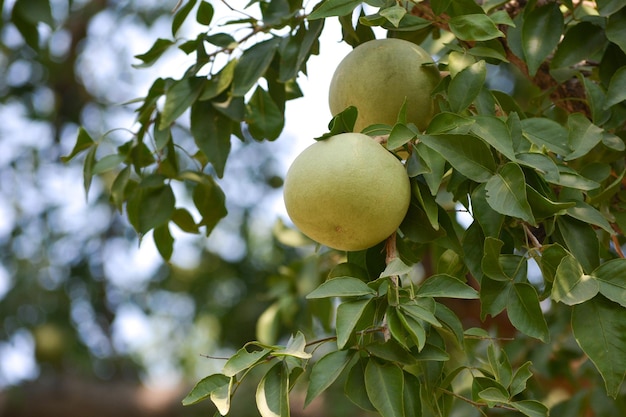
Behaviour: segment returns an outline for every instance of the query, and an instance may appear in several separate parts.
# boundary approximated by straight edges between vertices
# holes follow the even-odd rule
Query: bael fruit
[[[378,39],[363,43],[351,51],[338,65],[331,80],[329,91],[329,106],[333,117],[350,106],[355,106],[358,110],[358,116],[354,130],[359,131],[372,124],[383,124],[394,125],[405,99],[407,122],[413,123],[421,130],[425,129],[435,113],[434,103],[430,95],[440,80],[440,75],[430,55],[422,48],[408,41],[400,39]]]
[[[407,212],[410,201],[410,183],[403,164],[382,146],[370,137],[360,133],[343,133],[315,143],[307,148],[294,160],[285,177],[284,198],[286,209],[293,223],[307,236],[319,243],[339,250],[356,251],[371,247],[384,240],[396,231]]]

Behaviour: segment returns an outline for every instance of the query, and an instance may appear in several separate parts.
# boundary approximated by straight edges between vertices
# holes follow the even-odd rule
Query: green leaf
[[[551,293],[552,299],[557,302],[561,302],[570,306],[587,301],[596,296],[599,290],[599,285],[598,281],[594,279],[594,276],[585,274],[579,262],[572,255],[567,255],[561,261],[557,269]]]
[[[483,141],[473,136],[467,135],[420,135],[419,140],[430,148],[441,154],[455,169],[468,178],[477,182],[485,182],[491,178],[496,169],[496,165],[489,148]]]
[[[324,18],[334,16],[344,16],[350,14],[356,7],[362,3],[360,0],[326,0],[321,2],[319,7],[314,10],[308,17],[308,20],[312,20]]]
[[[438,274],[428,278],[421,284],[416,292],[416,296],[421,297],[442,297],[449,298],[472,299],[477,299],[479,296],[476,290],[457,278],[446,274]]]
[[[125,155],[115,154],[111,154],[105,156],[99,160],[95,162],[94,166],[93,166],[91,171],[92,175],[96,175],[104,173],[112,170],[119,166],[125,159]]]
[[[155,228],[153,233],[153,237],[156,247],[163,259],[168,260],[170,259],[173,252],[173,246],[174,240],[172,236],[167,223],[165,223]]]
[[[446,133],[455,134],[465,134],[469,133],[470,129],[475,122],[474,120],[454,113],[446,112],[440,112],[435,115],[426,129],[426,133],[430,135],[434,135]]]
[[[569,131],[568,140],[569,146],[572,152],[565,157],[566,162],[585,155],[601,141],[603,136],[603,130],[589,121],[586,116],[580,113],[574,113],[569,116],[568,121],[568,127]],[[626,89],[626,76],[624,79],[624,86]]]
[[[150,230],[164,224],[170,220],[175,208],[175,197],[170,185],[163,184],[161,179],[161,183],[155,186],[152,184],[152,180],[157,178],[153,177],[146,177],[139,185],[132,196],[128,201],[127,206],[128,219],[135,229],[140,234],[144,234]]]
[[[263,376],[257,387],[256,394],[256,400],[257,408],[262,417],[285,417],[289,416],[289,373],[283,361],[279,361]]]
[[[304,404],[305,407],[321,393],[327,389],[344,371],[351,362],[355,356],[355,352],[351,350],[341,350],[330,352],[321,358],[313,365],[309,379],[309,383]]]
[[[611,114],[610,109],[605,108],[606,96],[605,92],[598,84],[586,77],[581,77],[585,90],[587,100],[591,109],[591,114],[593,122],[597,125],[602,125],[610,118]]]
[[[512,377],[512,380],[509,386],[509,390],[511,397],[513,397],[523,392],[526,388],[527,380],[531,378],[533,374],[531,370],[532,362],[527,361],[518,368],[514,373]]]
[[[603,50],[606,46],[607,42],[606,37],[602,28],[591,23],[582,21],[568,29],[558,47],[550,64],[551,70],[573,66],[593,56]]]
[[[467,67],[457,74],[450,82],[448,88],[448,101],[451,111],[455,113],[459,113],[466,109],[476,98],[484,85],[487,73],[485,60],[481,60]]]
[[[315,45],[324,26],[324,20],[309,22],[308,30],[304,24],[301,24],[296,35],[289,38],[287,42],[281,45],[281,55],[278,82],[286,82],[296,78],[299,71],[303,69],[303,65],[312,52]]]
[[[61,157],[61,162],[67,163],[77,155],[85,150],[86,150],[97,144],[91,137],[87,131],[81,126],[78,130],[76,142],[71,152],[66,156]]]
[[[552,120],[545,118],[529,118],[521,121],[524,136],[529,140],[540,148],[545,146],[548,150],[556,153],[560,155],[567,155],[571,153],[568,143],[568,132],[563,126]]]
[[[401,365],[406,365],[408,366],[416,364],[415,356],[410,352],[403,348],[401,344],[397,343],[393,338],[384,342],[376,341],[368,344],[364,346],[364,350],[372,357],[376,357],[384,361],[391,362]]]
[[[434,314],[435,306],[434,302],[432,305],[432,309],[422,304],[420,300],[429,300],[427,299],[418,299],[411,302],[406,302],[401,304],[400,307],[401,311],[409,315],[418,320],[421,320],[431,324],[436,327],[442,327],[441,323],[439,322]]]
[[[608,18],[606,29],[606,36],[610,41],[614,43],[620,47],[622,51],[626,53],[626,8],[622,8],[621,10],[615,13],[611,14]]]
[[[163,130],[167,128],[195,102],[199,96],[205,79],[201,77],[191,77],[175,81],[167,90],[164,104],[158,129]]]
[[[576,201],[574,206],[567,209],[566,211],[568,215],[583,222],[591,224],[600,227],[610,234],[615,234],[615,232],[606,218],[602,215],[600,211],[588,204],[581,201]]]
[[[295,335],[292,335],[288,341],[287,345],[283,348],[276,349],[271,353],[275,356],[288,356],[300,359],[310,359],[312,355],[305,351],[306,345],[306,340],[302,332],[298,331]]]
[[[413,316],[406,314],[400,310],[396,310],[398,318],[407,332],[411,340],[414,342],[420,352],[424,348],[426,341],[427,336],[426,331],[424,327],[421,322],[414,318]]]
[[[389,21],[395,28],[398,28],[401,20],[408,14],[406,8],[396,4],[390,7],[385,8],[380,10],[379,14]]]
[[[172,22],[172,36],[175,36],[185,20],[195,5],[197,0],[188,0],[176,13]]]
[[[172,216],[171,220],[183,231],[189,233],[199,233],[198,227],[194,220],[189,211],[183,208],[176,208]]]
[[[346,276],[332,278],[326,281],[306,296],[307,299],[334,297],[356,297],[366,295],[374,295],[377,293],[360,279]]]
[[[600,15],[603,16],[609,16],[614,13],[618,11],[624,7],[624,3],[620,0],[596,0],[597,7]]]
[[[623,102],[626,98],[626,66],[620,68],[615,72],[611,78],[607,92],[606,100],[604,104],[604,108],[606,109],[616,104]]]
[[[14,4],[12,14],[18,14],[31,24],[36,25],[41,22],[52,28],[56,25],[53,18],[51,6],[49,0],[18,0]]]
[[[336,326],[337,338],[337,344],[339,349],[343,349],[354,331],[357,324],[370,303],[371,299],[364,299],[360,300],[343,302],[337,308]]]
[[[520,167],[516,163],[510,162],[502,167],[499,172],[492,177],[486,184],[487,201],[494,210],[502,214],[513,217],[519,218],[533,225],[536,223],[530,206],[527,199],[524,174]]]
[[[601,265],[592,272],[593,277],[598,281],[600,286],[599,289],[600,293],[610,300],[619,304],[624,307],[626,307],[626,280],[623,278],[626,277],[626,259],[615,259],[606,262]]]
[[[529,73],[532,77],[535,75],[539,67],[543,62],[559,43],[563,31],[564,23],[564,18],[556,2],[536,8],[525,15],[522,28],[522,45]]]
[[[240,372],[244,371],[259,363],[261,361],[266,358],[271,351],[269,348],[264,348],[260,350],[255,350],[250,352],[244,347],[240,349],[232,356],[228,360],[224,365],[222,372],[225,376],[230,377],[236,376]]]
[[[393,127],[389,135],[386,145],[387,148],[391,150],[397,149],[410,141],[416,137],[416,132],[415,132],[403,123],[396,123]]]
[[[510,131],[506,123],[500,118],[492,116],[482,116],[480,115],[473,118],[474,122],[471,126],[470,132],[478,137],[482,139],[510,160],[515,161],[515,153],[512,144],[512,140]]]
[[[197,403],[208,398],[212,392],[224,386],[228,386],[231,379],[221,374],[212,374],[200,380],[194,387],[186,397],[182,400],[182,404],[185,406]]]
[[[210,393],[210,398],[211,400],[218,410],[219,413],[224,416],[227,415],[230,409],[231,401],[231,391],[233,382],[233,378],[231,378],[228,384],[220,387]]]
[[[626,365],[626,309],[622,308],[617,304],[607,300],[603,297],[596,297],[590,301],[574,306],[572,313],[572,327],[575,339],[581,348],[594,364],[604,379],[607,393],[613,398],[617,398],[625,375]]]
[[[534,400],[522,400],[519,401],[508,403],[512,406],[525,415],[529,417],[548,417],[549,411],[547,407],[542,403],[538,401]]]
[[[350,370],[346,379],[344,390],[347,396],[352,402],[363,410],[375,412],[376,410],[369,399],[366,390],[364,374],[368,359],[361,358]]]
[[[540,306],[537,292],[533,286],[527,283],[516,282],[513,285],[508,297],[507,312],[512,324],[520,331],[529,336],[537,338],[546,343],[550,340],[550,336],[548,328]]]
[[[214,14],[214,9],[211,3],[202,0],[198,7],[196,15],[196,21],[202,25],[209,26],[213,18]]]
[[[414,145],[414,150],[421,159],[430,168],[430,172],[425,172],[423,176],[432,196],[437,195],[445,173],[446,167],[446,161],[442,155],[442,154],[420,142]]]
[[[251,89],[261,76],[265,73],[273,59],[276,52],[281,42],[281,38],[275,37],[256,44],[244,51],[237,64],[234,70],[233,89],[232,93],[234,97],[239,97],[243,96]]]
[[[562,238],[565,245],[582,266],[585,273],[589,273],[599,266],[599,243],[595,232],[590,224],[564,216],[562,216],[557,219],[557,225],[558,231]]]
[[[494,22],[485,14],[462,14],[451,18],[448,22],[451,32],[458,38],[465,41],[485,41],[505,36],[504,33],[499,30]]]
[[[405,264],[400,258],[396,257],[387,264],[384,271],[380,274],[379,278],[387,277],[404,275],[409,273],[413,269],[412,266]]]
[[[221,189],[211,177],[205,176],[202,181],[195,185],[192,196],[193,201],[202,218],[198,224],[200,226],[206,226],[205,233],[207,237],[220,220],[228,214],[225,204],[225,195]]]
[[[211,102],[207,101],[196,101],[191,108],[190,123],[190,129],[195,142],[198,147],[212,165],[216,173],[220,178],[224,175],[224,171],[231,147],[231,137],[232,121],[214,108]]]
[[[364,375],[365,385],[369,399],[378,412],[384,417],[404,417],[404,412],[403,408],[404,400],[404,375],[401,369],[397,365],[390,363],[380,364],[376,359],[370,359],[367,364]]]
[[[272,141],[278,138],[284,126],[285,121],[283,113],[267,91],[258,86],[247,104],[245,120],[247,124],[251,135],[258,140],[268,140]]]
[[[486,401],[490,404],[501,403],[508,403],[508,396],[502,390],[495,387],[489,387],[477,393],[479,398]]]
[[[134,57],[142,61],[142,64],[133,65],[134,68],[145,68],[149,67],[155,63],[171,46],[176,43],[172,41],[167,39],[158,38],[148,51],[142,54],[135,55]]]

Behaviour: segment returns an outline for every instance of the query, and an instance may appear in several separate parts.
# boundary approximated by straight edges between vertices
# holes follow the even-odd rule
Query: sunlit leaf
[[[337,344],[340,350],[345,346],[353,332],[362,315],[365,313],[366,309],[370,303],[371,299],[363,299],[361,300],[342,302],[337,309],[336,327],[337,337]]]
[[[623,278],[626,277],[626,260],[621,258],[608,261],[601,265],[592,272],[593,277],[599,282],[599,290],[606,298],[619,304],[624,307],[626,307],[626,280]]]
[[[591,275],[585,274],[581,266],[572,255],[568,255],[563,258],[557,269],[551,294],[552,298],[556,301],[569,305],[579,304],[589,300],[597,294],[599,290],[599,282]]]
[[[307,299],[334,297],[354,297],[366,295],[375,295],[376,292],[360,279],[346,276],[341,277],[335,277],[324,282],[317,288],[307,295]]]
[[[246,347],[240,349],[232,356],[228,360],[224,365],[222,372],[226,377],[232,377],[236,375],[240,372],[244,371],[260,362],[270,353],[271,349],[267,348],[259,350],[248,351]]]
[[[256,394],[256,400],[257,408],[262,417],[284,417],[289,416],[289,374],[284,362],[280,361],[270,368],[262,378],[257,387]]]
[[[421,284],[416,292],[416,296],[427,297],[441,297],[467,299],[478,299],[478,294],[476,290],[457,278],[446,274],[438,274],[428,278]]]
[[[221,374],[212,374],[200,380],[182,401],[182,405],[191,405],[208,398],[212,392],[224,386],[228,386],[231,379]]]

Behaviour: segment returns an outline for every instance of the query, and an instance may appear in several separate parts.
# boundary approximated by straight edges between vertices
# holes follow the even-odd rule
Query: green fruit
[[[343,133],[315,143],[306,149],[294,160],[285,177],[284,198],[286,209],[293,223],[307,236],[319,243],[338,250],[356,251],[371,247],[384,240],[396,231],[407,212],[410,200],[410,183],[403,164],[382,146],[370,137],[359,133]]]
[[[434,103],[431,97],[431,93],[440,80],[440,75],[429,54],[422,48],[408,41],[399,39],[379,39],[366,42],[353,49],[339,64],[331,80],[329,92],[329,106],[333,116],[351,106],[358,107],[358,116],[354,130],[359,131],[372,124],[383,124],[394,125],[403,104],[406,98],[407,122],[412,122],[421,130],[425,129],[435,113]]]

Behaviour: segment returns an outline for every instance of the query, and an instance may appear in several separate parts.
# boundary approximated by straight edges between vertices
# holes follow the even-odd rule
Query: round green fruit
[[[403,164],[381,145],[370,137],[360,133],[343,133],[315,143],[307,148],[294,160],[285,177],[284,190],[285,205],[290,218],[300,231],[316,242],[338,250],[355,251],[369,248],[384,240],[396,231],[406,214],[410,203],[410,183]]]
[[[354,130],[359,131],[372,124],[383,124],[394,125],[403,104],[406,99],[406,108],[407,122],[413,122],[421,131],[427,127],[435,112],[434,103],[430,95],[440,80],[440,75],[430,55],[423,49],[417,45],[405,40],[392,38],[368,41],[356,47],[342,60],[336,69],[331,80],[329,92],[329,107],[333,116],[341,112],[351,105],[358,109],[358,116]]]

